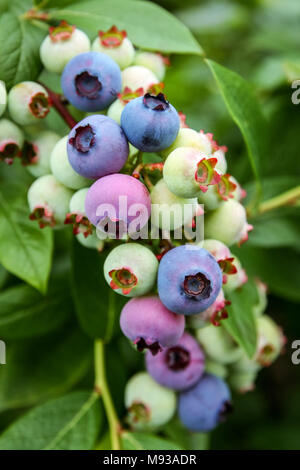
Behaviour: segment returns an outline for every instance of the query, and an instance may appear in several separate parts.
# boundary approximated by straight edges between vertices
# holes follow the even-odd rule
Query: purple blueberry
[[[146,357],[146,364],[149,374],[161,385],[177,390],[184,390],[194,385],[200,378],[204,371],[204,354],[200,347],[198,342],[189,333],[184,333],[176,345],[165,349],[156,355],[154,357],[148,350]]]
[[[92,179],[97,179],[106,175],[119,172],[127,160],[129,149],[127,140],[120,126],[113,120],[103,115],[92,115],[79,122],[70,132],[68,138],[67,149],[69,161],[73,169],[79,174],[84,177]]]
[[[177,112],[173,106],[167,101],[161,92],[156,97],[148,93],[143,96],[130,101],[125,107],[121,116],[121,125],[130,143],[140,150],[147,152],[155,152],[160,151],[170,146],[176,138],[180,127],[180,120]]]
[[[161,302],[157,296],[148,296],[146,297],[136,297],[127,302],[121,313],[120,322],[121,329],[125,336],[131,340],[137,347],[138,351],[142,351],[147,348],[154,355],[161,351],[163,347],[173,346],[177,343],[183,334],[185,325],[185,320],[183,316],[177,315],[166,308]]]
[[[146,224],[150,216],[151,210],[151,201],[149,193],[145,185],[135,178],[131,176],[123,174],[113,174],[99,179],[88,190],[85,202],[85,210],[88,218],[92,224],[96,226],[101,231],[111,235],[115,229],[117,237],[122,237],[123,230],[131,233],[134,232]]]
[[[230,391],[226,383],[220,378],[211,374],[205,374],[193,387],[181,393],[179,397],[178,410],[179,417],[185,427],[192,431],[201,432],[207,432],[212,430],[220,423],[226,420],[228,414],[232,411],[231,396]]]
[[[193,315],[207,309],[216,299],[222,287],[222,272],[216,260],[207,250],[191,245],[182,245],[171,250],[166,253],[161,260],[158,272],[158,291],[160,299],[165,306],[172,311],[179,314],[189,315]]]
[[[86,52],[77,55],[68,62],[63,71],[61,78],[61,85],[63,93],[73,106],[83,111],[91,112],[100,111],[107,108],[116,98],[121,89],[122,82],[120,69],[116,62],[111,59],[108,55],[98,52]]]

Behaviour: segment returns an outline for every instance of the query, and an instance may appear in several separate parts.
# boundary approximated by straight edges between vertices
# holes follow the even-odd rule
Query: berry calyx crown
[[[127,36],[127,34],[125,30],[118,30],[118,28],[114,25],[107,31],[99,31],[98,33],[101,43],[104,47],[110,48],[114,48],[119,47]]]
[[[49,34],[51,41],[56,42],[69,40],[75,30],[75,26],[71,25],[64,20],[62,20],[58,26],[53,26],[49,27]]]
[[[126,295],[130,293],[133,288],[137,285],[138,281],[137,277],[129,267],[123,267],[119,269],[114,269],[109,272],[109,277],[111,278],[110,285],[112,289],[122,289],[122,293]]]
[[[195,174],[195,179],[199,186],[201,191],[205,193],[208,189],[208,186],[217,184],[220,182],[221,178],[220,174],[214,169],[217,163],[217,159],[212,157],[213,158],[203,158],[198,162],[197,167]]]
[[[49,113],[50,109],[50,101],[48,97],[45,93],[41,92],[34,93],[31,97],[29,104],[29,109],[30,111],[35,117],[40,119],[45,118],[45,116]]]

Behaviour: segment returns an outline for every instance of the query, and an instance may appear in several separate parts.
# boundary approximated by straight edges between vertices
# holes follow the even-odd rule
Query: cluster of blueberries
[[[246,213],[241,201],[245,194],[237,181],[227,173],[226,148],[218,145],[211,134],[191,129],[185,124],[185,117],[170,104],[162,92],[167,59],[159,53],[136,51],[124,32],[115,27],[100,33],[92,45],[84,32],[63,22],[57,27],[52,27],[41,46],[40,56],[46,70],[61,75],[61,87],[67,103],[86,114],[80,122],[71,127],[70,134],[62,137],[38,124],[48,115],[50,103],[49,90],[39,83],[23,82],[13,87],[7,96],[8,114],[0,120],[0,158],[10,164],[17,155],[36,178],[27,192],[32,221],[37,220],[40,226],[62,227],[71,223],[78,241],[88,248],[109,249],[104,265],[104,275],[107,282],[116,293],[130,298],[121,312],[120,323],[122,333],[141,351],[146,350],[145,359],[147,372],[140,372],[130,379],[124,392],[129,424],[136,430],[155,430],[167,423],[178,409],[179,418],[189,430],[207,432],[224,420],[231,408],[231,393],[225,379],[234,390],[245,391],[252,389],[258,371],[275,360],[284,344],[281,330],[264,312],[266,305],[266,286],[257,280],[257,301],[252,311],[257,323],[258,341],[256,355],[250,359],[226,330],[226,294],[241,287],[248,279],[239,261],[230,251],[229,246],[246,241],[251,227],[247,222]],[[189,224],[199,212],[199,204],[205,204],[205,239],[200,242],[163,240],[156,244],[143,240],[131,241],[120,232],[122,224],[128,226],[133,219],[129,209],[124,218],[120,205],[120,197],[127,197],[127,207],[138,205],[148,221],[151,213],[151,203],[158,205],[163,215],[171,215],[171,205],[191,204],[194,208]],[[111,240],[107,215],[98,209],[109,204],[114,208],[115,216],[109,220],[117,230],[115,240]],[[154,164],[147,163],[143,158],[143,152],[158,154]],[[167,218],[161,216],[157,218],[158,230],[164,230]],[[0,95],[6,99],[5,87],[0,83]],[[152,185],[149,175],[158,180]],[[172,229],[176,228],[174,219]]]

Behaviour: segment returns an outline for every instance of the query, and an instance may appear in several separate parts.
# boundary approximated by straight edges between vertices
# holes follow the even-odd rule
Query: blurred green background
[[[266,191],[276,195],[277,183],[283,190],[300,184],[300,107],[291,103],[291,82],[300,77],[300,0],[226,0],[222,1],[216,0],[163,0],[157,2],[181,19],[192,31],[204,49],[206,56],[239,73],[251,83],[269,123],[268,152],[263,163]],[[264,239],[250,237],[249,245],[236,251],[249,269],[260,274],[269,285],[271,291],[267,313],[283,326],[287,341],[285,354],[274,364],[260,373],[254,392],[235,396],[235,412],[225,426],[220,427],[211,435],[211,449],[300,449],[300,403],[298,399],[300,392],[300,367],[291,363],[291,343],[300,337],[299,301],[300,291],[299,255],[300,245],[299,208],[288,215],[295,225],[296,242],[292,245],[283,232],[281,240],[274,243],[268,240],[269,233],[264,231]],[[167,97],[187,116],[187,122],[191,127],[213,133],[219,142],[228,146],[229,150],[227,155],[229,171],[249,189],[252,176],[245,153],[245,145],[239,131],[230,118],[208,68],[198,57],[178,56],[173,59],[165,81]],[[287,217],[287,212],[278,211],[276,218]]]

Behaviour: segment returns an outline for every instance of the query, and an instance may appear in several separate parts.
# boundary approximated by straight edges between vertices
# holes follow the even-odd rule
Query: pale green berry
[[[256,356],[256,361],[263,366],[268,366],[276,360],[281,352],[283,347],[285,343],[285,338],[283,334],[282,330],[267,314],[257,318],[258,340],[258,350]]]
[[[62,185],[53,175],[44,175],[35,180],[30,187],[28,191],[28,202],[31,213],[31,220],[38,220],[41,226],[49,225],[54,226],[60,226],[64,224],[65,217],[69,210],[70,200],[73,194],[71,190]]]
[[[254,315],[258,317],[262,315],[266,309],[268,301],[267,294],[267,287],[264,283],[259,280],[256,280],[255,283],[257,290],[258,299],[252,310]]]
[[[174,230],[186,224],[191,222],[197,211],[198,207],[197,198],[192,198],[188,199],[179,197],[170,192],[164,180],[162,179],[156,183],[151,192],[151,203],[152,201],[151,217],[152,223],[159,228],[167,230]]]
[[[165,75],[166,69],[165,58],[161,54],[157,53],[142,51],[138,51],[140,52],[136,52],[134,59],[134,64],[139,66],[143,66],[151,70],[155,75],[159,81],[163,81]]]
[[[6,87],[4,82],[0,80],[0,115],[1,117],[6,108],[7,100],[7,96]]]
[[[87,35],[79,29],[69,26],[70,32],[65,36],[61,36],[51,33],[44,39],[40,47],[40,58],[45,68],[49,71],[60,75],[67,63],[75,56],[81,53],[88,52],[90,49],[90,41]],[[55,30],[61,28],[59,25]]]
[[[42,130],[37,127],[33,129],[26,129],[27,134],[27,138],[29,143],[32,147],[34,154],[33,162],[28,164],[27,167],[28,170],[33,176],[38,177],[51,173],[50,163],[50,159],[51,153],[56,144],[59,140],[60,136],[54,132],[49,130]]]
[[[58,141],[52,151],[50,159],[50,163],[51,171],[58,181],[59,181],[67,187],[73,189],[79,189],[88,186],[92,181],[78,174],[72,167],[69,162],[67,151],[67,146],[68,136],[65,136]]]
[[[50,105],[48,94],[44,87],[35,82],[29,81],[24,81],[11,88],[8,95],[8,108],[11,118],[17,123],[21,125],[28,125],[36,123],[47,115],[49,111]]]
[[[175,392],[160,385],[152,379],[150,375],[145,372],[141,372],[134,375],[128,382],[125,388],[125,406],[127,410],[127,421],[134,430],[143,431],[155,431],[171,420],[176,410],[177,401]]]
[[[80,189],[74,193],[70,201],[70,205],[69,208],[71,213],[73,213],[80,214],[85,216],[86,215],[85,210],[85,201],[86,195],[89,189],[90,188],[87,187]]]
[[[215,168],[221,173],[219,174],[225,174],[227,169],[227,163],[225,155],[225,152],[221,149],[219,149],[214,152],[213,151],[212,157],[217,159],[217,163]]]
[[[208,214],[205,220],[205,238],[211,238],[219,240],[229,246],[230,246],[239,241],[244,227],[247,222],[246,217],[246,210],[239,202],[229,199],[228,201],[224,201],[216,210]]]
[[[195,176],[197,171],[198,164],[202,159],[206,159],[207,155],[195,148],[191,147],[179,147],[172,151],[166,159],[163,170],[163,177],[170,191],[179,197],[186,198],[190,198],[197,197],[201,191],[201,190]]]
[[[141,66],[132,66],[125,68],[122,72],[122,88],[128,87],[132,90],[136,90],[139,88],[143,88],[145,94],[149,88],[154,84],[160,83],[159,82],[158,78],[154,75],[152,71],[151,71],[145,67]]]
[[[150,292],[155,285],[158,267],[158,260],[150,249],[138,243],[127,243],[115,247],[108,255],[105,261],[103,269],[105,278],[107,282],[117,293],[131,297],[141,296]]]
[[[24,142],[24,136],[21,130],[18,126],[8,119],[2,118],[0,121],[0,159],[8,163],[12,163],[13,159],[19,154]]]
[[[174,150],[180,147],[192,147],[202,152],[207,155],[211,156],[212,150],[211,140],[202,132],[198,132],[192,129],[188,128],[180,128],[180,129],[176,138],[172,145],[161,152],[161,155],[165,158]]]
[[[120,125],[121,117],[122,112],[125,106],[125,102],[124,104],[120,99],[117,99],[110,105],[107,111],[107,116],[114,120]]]
[[[210,325],[207,327],[196,330],[196,336],[198,340],[203,347],[205,351],[209,358],[216,362],[227,365],[236,361],[240,358],[242,354],[242,350],[229,334],[223,326],[218,326]]]
[[[241,393],[253,390],[256,378],[259,371],[261,367],[253,358],[249,358],[244,351],[242,355],[238,361],[231,365],[229,381],[233,389]]]
[[[223,284],[223,289],[225,293],[228,293],[240,287],[247,282],[248,278],[246,272],[243,268],[241,264],[241,263],[237,257],[234,257],[233,264],[236,267],[237,271],[236,273],[226,276],[226,283]]]
[[[205,365],[205,372],[208,373],[215,375],[223,379],[225,379],[228,375],[228,371],[226,366],[224,365],[206,358]]]
[[[199,246],[205,249],[211,253],[214,256],[217,261],[232,257],[231,253],[229,249],[225,244],[218,240],[212,239],[205,239],[199,243]]]
[[[121,69],[125,69],[125,68],[130,66],[133,62],[135,51],[132,43],[127,37],[123,38],[122,42],[119,46],[115,47],[108,47],[102,44],[101,39],[98,35],[92,43],[92,50],[98,52],[104,53],[108,55],[118,64]]]
[[[218,208],[221,204],[223,200],[222,199],[219,194],[217,189],[218,189],[216,185],[210,185],[212,186],[208,186],[207,190],[204,194],[204,192],[199,193],[198,197],[198,201],[199,203],[204,205],[204,210],[207,211],[212,211]]]
[[[85,237],[83,233],[79,233],[76,237],[79,243],[85,247],[87,248],[94,249],[100,252],[103,248],[104,246],[104,242],[98,238],[97,233],[96,235],[96,231],[93,227],[93,233],[86,237]]]

